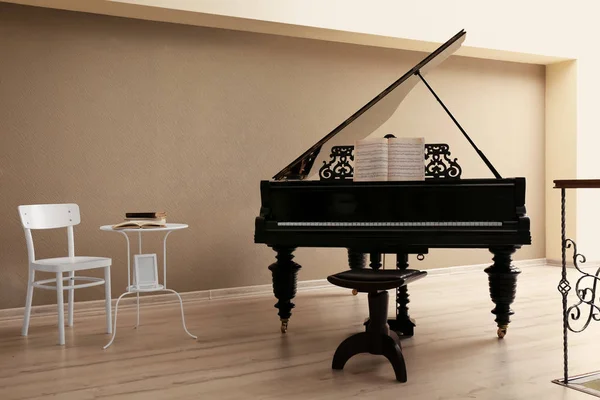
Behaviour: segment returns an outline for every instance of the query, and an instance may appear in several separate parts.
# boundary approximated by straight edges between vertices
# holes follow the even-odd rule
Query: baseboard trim
[[[272,295],[273,291],[271,284],[215,289],[180,293],[184,302],[218,300],[257,296]],[[429,269],[427,271],[430,277],[478,272],[490,265],[490,263],[482,264],[468,265]],[[140,304],[145,306],[150,305],[163,305],[178,302],[177,298],[172,294],[151,294],[140,296]],[[76,302],[75,311],[76,315],[92,313],[104,313],[104,300],[92,300],[94,301]],[[335,288],[325,279],[298,281],[297,292],[320,289]],[[32,317],[55,315],[57,311],[55,303],[48,305],[41,305],[32,307]],[[528,268],[537,266],[554,265],[544,258],[514,261],[514,265],[519,268]],[[24,307],[0,310],[0,320],[20,319],[23,315]],[[119,309],[134,307],[136,303],[136,296],[128,295],[121,300]],[[113,298],[113,308],[117,300]]]
[[[587,261],[584,263],[579,262],[579,267],[583,269],[592,268],[596,268],[600,267],[600,261]],[[547,261],[547,265],[557,267],[562,267],[562,261],[560,260],[552,259],[548,259]],[[569,256],[566,262],[566,267],[569,268],[575,268],[573,261],[572,256]]]
[[[433,276],[453,274],[459,274],[480,271],[485,268],[489,267],[492,263],[488,263],[484,264],[477,264],[458,266],[449,267],[432,269],[427,270],[429,276]],[[544,266],[547,264],[545,258],[540,258],[538,259],[532,259],[512,261],[514,262],[512,264],[518,268],[526,268],[538,266]]]

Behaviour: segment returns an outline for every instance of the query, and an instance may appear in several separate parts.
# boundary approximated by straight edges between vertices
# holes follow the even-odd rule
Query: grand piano
[[[486,269],[498,336],[504,338],[512,315],[511,305],[515,298],[518,270],[511,262],[512,254],[522,246],[531,244],[530,225],[525,206],[526,182],[524,177],[503,178],[454,117],[425,79],[425,75],[455,52],[467,37],[463,29],[447,41],[270,179],[260,182],[261,211],[255,222],[255,243],[266,244],[276,252],[276,261],[269,268],[272,272],[274,294],[283,333],[287,331],[296,290],[297,275],[300,265],[293,261],[293,251],[299,247],[328,247],[348,249],[348,261],[351,268],[366,268],[368,255],[370,268],[380,268],[383,254],[396,254],[396,268],[408,269],[408,256],[415,253],[419,260],[433,248],[487,248],[493,255],[493,263]],[[414,86],[422,82],[443,108],[489,169],[494,178],[460,179],[460,166],[448,156],[446,144],[426,145],[426,158],[430,156],[425,181],[354,182],[351,178],[354,142],[376,131],[395,111]],[[389,326],[403,336],[413,336],[414,321],[408,315],[408,292],[406,286],[396,290],[396,318],[389,319]],[[337,156],[337,166],[330,167]],[[442,165],[444,160],[450,161],[448,165]]]

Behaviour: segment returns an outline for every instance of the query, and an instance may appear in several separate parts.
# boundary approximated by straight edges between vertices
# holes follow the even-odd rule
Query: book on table
[[[162,227],[166,227],[166,212],[131,212],[126,214],[125,221],[112,226],[113,229],[144,229]]]
[[[166,218],[166,212],[162,211],[155,211],[153,212],[127,212],[125,216],[127,220],[128,219],[153,219]]]

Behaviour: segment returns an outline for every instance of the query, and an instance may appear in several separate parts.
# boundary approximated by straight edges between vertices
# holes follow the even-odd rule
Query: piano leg
[[[295,306],[291,300],[295,297],[297,286],[297,273],[301,266],[291,260],[295,257],[292,254],[295,249],[294,247],[284,247],[274,246],[273,248],[277,253],[276,257],[277,261],[268,267],[272,274],[273,288],[274,294],[278,301],[275,306],[279,310],[278,314],[281,322],[281,332],[286,334],[289,320],[291,316],[291,311]]]
[[[396,319],[389,319],[388,324],[392,330],[394,330],[400,338],[405,338],[412,337],[414,334],[415,321],[409,316],[407,303],[410,303],[407,285],[406,285],[396,289]],[[400,270],[408,269],[408,254],[397,254],[397,259],[396,268]]]
[[[497,247],[488,249],[494,254],[493,260],[494,264],[484,270],[488,275],[489,279],[490,295],[492,300],[496,306],[491,312],[496,315],[495,321],[498,327],[497,333],[499,338],[503,338],[506,334],[508,326],[510,322],[510,316],[514,314],[513,310],[510,307],[515,298],[516,294],[517,276],[522,272],[511,263],[511,256],[518,248],[512,246],[508,247]]]
[[[358,252],[352,249],[348,248],[348,262],[351,269],[361,269],[365,268],[366,264],[366,257],[364,253]],[[357,289],[353,289],[352,292],[353,295],[357,295],[358,293]]]
[[[365,254],[349,248],[348,251],[348,262],[351,269],[362,269],[366,267],[366,256]]]

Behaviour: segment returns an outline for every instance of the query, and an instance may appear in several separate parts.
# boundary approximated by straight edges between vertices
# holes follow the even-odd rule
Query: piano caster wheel
[[[288,320],[282,320],[281,323],[281,328],[280,326],[281,333],[285,333],[287,332],[288,324]]]
[[[504,338],[507,332],[507,327],[501,327],[497,329],[497,334],[500,339]]]
[[[355,289],[352,290],[352,295],[355,296],[358,294],[358,291]]]

